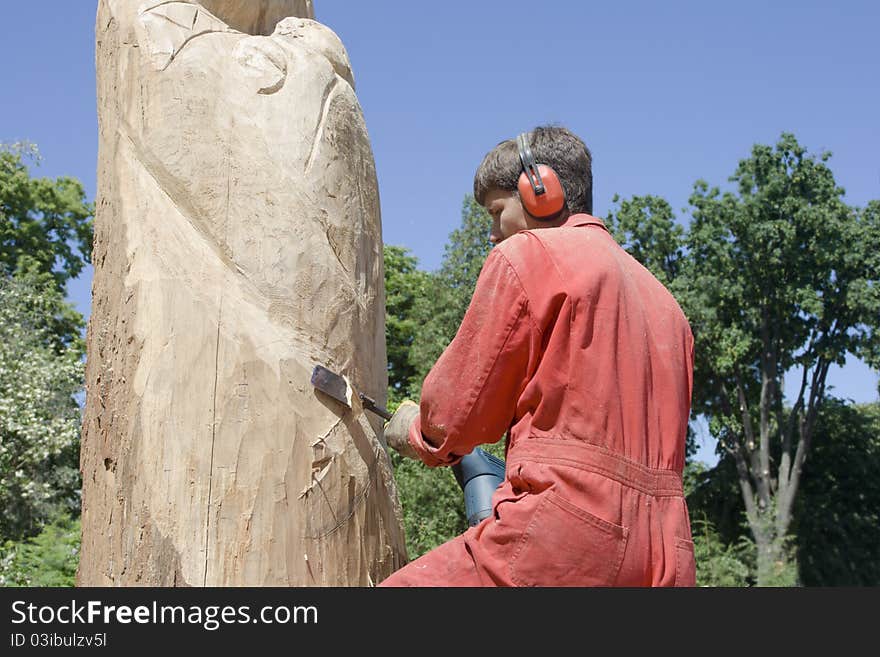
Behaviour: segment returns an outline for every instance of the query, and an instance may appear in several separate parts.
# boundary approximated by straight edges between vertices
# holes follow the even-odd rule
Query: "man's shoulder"
[[[549,256],[535,230],[525,230],[512,235],[493,248],[490,254],[500,265],[512,268],[520,278],[529,277],[536,269],[536,264],[549,260]]]
[[[529,251],[534,249],[536,240],[530,238],[534,231],[528,230],[519,232],[506,238],[505,240],[493,247],[492,251],[497,257],[502,256],[506,261],[511,262],[520,259],[526,255]]]
[[[558,226],[559,227],[533,229],[521,231],[509,237],[493,249],[506,259],[514,269],[540,274],[545,268],[536,268],[537,263],[549,266],[555,263],[564,267],[563,263],[574,261],[581,263],[599,260],[598,255],[616,245],[605,230],[591,227],[580,227]]]

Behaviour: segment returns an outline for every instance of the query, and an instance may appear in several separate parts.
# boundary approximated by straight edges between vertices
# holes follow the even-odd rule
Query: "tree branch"
[[[738,478],[749,523],[756,538],[764,532],[760,519],[759,511],[755,504],[755,496],[750,483],[749,474],[749,469],[744,457],[742,450],[737,450],[734,455],[738,474]]]
[[[740,375],[736,372],[735,377],[737,389],[739,408],[741,414],[746,441],[745,448],[749,458],[751,474],[755,482],[757,489],[759,504],[761,508],[766,508],[769,504],[769,488],[766,477],[761,466],[760,455],[756,448],[754,432],[751,421],[748,404],[745,394],[745,390]]]
[[[796,401],[789,415],[789,419],[784,432],[778,479],[778,495],[783,498],[786,494],[789,480],[791,463],[791,446],[795,428],[800,426],[799,417],[802,410],[809,369],[805,364],[803,369],[802,380]],[[807,361],[809,363],[809,355],[813,352],[815,340],[815,330],[812,330],[809,345],[806,351]]]
[[[809,446],[818,412],[825,397],[825,387],[827,375],[831,362],[821,357],[814,373],[814,379],[811,385],[815,390],[811,389],[810,401],[810,405],[807,410],[804,437]]]
[[[755,503],[755,497],[752,486],[752,476],[745,458],[745,450],[741,441],[734,435],[734,447],[728,447],[722,443],[726,451],[734,457],[738,475],[738,479],[749,523],[752,530],[756,537],[764,531],[760,522],[759,512]],[[734,412],[730,404],[730,396],[725,384],[722,380],[719,384],[721,391],[721,401],[722,409],[728,417],[734,417]]]
[[[777,530],[782,533],[787,532],[791,517],[791,511],[799,486],[803,465],[809,452],[813,432],[818,411],[824,398],[825,382],[831,362],[820,356],[813,374],[811,382],[810,399],[805,417],[799,424],[799,439],[791,471],[788,478],[785,497],[781,496],[777,503]]]
[[[761,365],[761,389],[759,406],[760,426],[760,445],[759,454],[761,473],[762,478],[767,482],[769,499],[769,490],[772,486],[770,474],[769,443],[770,422],[769,418],[770,408],[770,399],[773,389],[773,383],[775,379],[775,358],[770,333],[768,311],[766,305],[762,309],[762,317],[761,336],[762,342]]]

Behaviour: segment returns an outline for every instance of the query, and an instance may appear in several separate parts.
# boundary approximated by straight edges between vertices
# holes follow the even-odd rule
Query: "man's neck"
[[[571,215],[571,213],[565,210],[556,218],[551,221],[542,220],[534,217],[532,215],[526,214],[526,221],[528,229],[536,229],[556,227],[563,225],[568,220]]]

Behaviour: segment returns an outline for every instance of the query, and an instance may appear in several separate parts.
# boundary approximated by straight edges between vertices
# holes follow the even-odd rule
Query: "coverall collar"
[[[566,221],[561,225],[564,227],[573,227],[589,225],[596,225],[606,230],[607,232],[607,228],[602,220],[596,217],[583,213],[578,214],[574,214],[568,217]]]

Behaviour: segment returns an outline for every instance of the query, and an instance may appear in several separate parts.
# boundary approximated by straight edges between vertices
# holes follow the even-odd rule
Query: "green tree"
[[[876,475],[880,462],[880,403],[850,405],[840,399],[828,398],[820,409],[816,424],[814,446],[804,468],[806,474],[794,509],[791,533],[795,538],[793,548],[797,556],[797,580],[805,586],[877,586],[880,580],[880,487]],[[746,559],[744,537],[749,531],[734,459],[725,453],[716,466],[709,471],[699,464],[687,464],[686,489],[692,518],[705,519],[716,532],[720,546],[733,551],[754,571],[754,558]],[[701,540],[696,519],[693,523],[695,543],[698,547]],[[698,553],[698,578],[701,566]],[[772,455],[778,459],[778,447]]]
[[[420,461],[403,458],[394,451],[391,456],[402,509],[407,550],[411,561],[463,532],[467,528],[462,492],[454,478],[450,467],[430,468]]]
[[[69,176],[53,179],[31,177],[26,162],[27,158],[38,165],[40,158],[35,145],[18,143],[10,145],[0,145],[0,274],[6,277],[19,274],[43,281],[50,279],[58,292],[64,294],[69,280],[78,276],[90,259],[92,236],[92,205],[86,202],[82,184]],[[61,338],[63,344],[73,344],[82,355],[86,351],[82,335],[85,324],[83,316],[68,304],[52,316],[52,333]]]
[[[384,249],[385,290],[386,298],[386,337],[389,383],[389,404],[397,404],[408,396],[416,375],[416,368],[410,357],[411,347],[418,329],[418,323],[413,313],[416,302],[419,298],[427,297],[430,286],[430,274],[418,269],[418,261],[405,247],[386,245]]]
[[[0,585],[72,585],[77,559],[80,480],[78,466],[80,412],[76,397],[82,391],[84,343],[83,337],[84,319],[63,297],[67,282],[80,274],[89,257],[92,237],[91,206],[85,202],[82,184],[71,178],[32,178],[24,161],[40,162],[36,147],[26,144],[0,145],[0,506],[5,510],[0,519]]]
[[[415,396],[420,389],[422,380],[455,335],[470,302],[480,270],[491,247],[488,237],[492,221],[486,210],[475,201],[472,195],[466,195],[463,201],[460,226],[450,234],[439,271],[431,275],[429,286],[430,293],[419,297],[416,302],[414,312],[418,324],[418,328],[412,345],[410,358],[416,372],[415,383],[411,391]]]
[[[703,587],[742,587],[751,585],[752,570],[749,564],[753,543],[743,536],[737,544],[728,544],[723,541],[711,523],[703,517],[692,520],[692,530],[696,567],[696,585]]]
[[[746,535],[749,529],[739,521],[731,532],[729,526],[724,533],[718,530],[716,522],[729,522],[731,517],[741,519],[741,503],[737,506],[736,490],[734,484],[720,487],[728,494],[718,495],[719,481],[723,481],[714,471],[699,461],[686,463],[683,475],[684,490],[690,513],[692,535],[695,547],[696,577],[696,586],[713,586],[734,587],[751,586],[754,582],[754,543]],[[736,508],[733,514],[718,510],[708,501],[726,503],[732,499]]]
[[[791,134],[783,133],[775,147],[755,144],[749,157],[741,161],[731,179],[737,191],[723,193],[699,180],[690,199],[692,218],[688,232],[676,240],[672,214],[656,211],[664,205],[650,196],[624,206],[608,219],[625,248],[642,249],[645,261],[658,277],[663,276],[686,312],[695,334],[694,413],[708,416],[712,433],[736,466],[737,480],[757,552],[757,579],[759,584],[791,583],[790,536],[793,509],[823,400],[828,369],[833,364],[843,365],[847,352],[857,355],[876,367],[880,366],[877,327],[880,310],[880,255],[880,202],[874,200],[861,210],[847,206],[826,162],[831,155],[810,156]],[[799,373],[799,391],[790,408],[783,406],[783,377],[789,370]]]
[[[836,399],[828,399],[820,411],[816,425],[814,446],[804,468],[806,474],[794,512],[793,531],[797,538],[797,550],[801,582],[808,586],[880,586],[880,479],[876,476],[880,468],[880,403],[851,405]]]
[[[0,548],[0,586],[71,587],[75,585],[75,576],[79,559],[80,537],[80,521],[64,514],[60,514],[44,527],[39,534],[34,537],[17,542],[8,542]]]
[[[692,530],[696,533],[694,519],[701,518],[709,522],[721,541],[726,545],[732,545],[738,543],[744,535],[750,535],[750,530],[746,519],[742,497],[739,491],[738,477],[734,461],[726,454],[722,454],[715,466],[710,468],[699,462],[688,462],[685,467],[685,488],[688,506],[692,521]]]
[[[54,179],[31,177],[24,160],[28,158],[39,163],[39,156],[35,146],[26,143],[0,147],[0,268],[8,274],[24,270],[35,270],[52,275],[59,291],[63,293],[68,280],[77,277],[90,259],[92,236],[92,207],[86,200],[82,184],[74,178],[62,177]]]
[[[43,524],[60,511],[75,512],[79,507],[79,482],[78,459],[80,412],[74,395],[81,391],[83,374],[79,346],[65,343],[54,331],[58,320],[68,308],[52,280],[45,275],[25,274],[15,277],[0,273],[0,506],[4,511],[0,516],[0,539],[19,539],[37,532]]]

